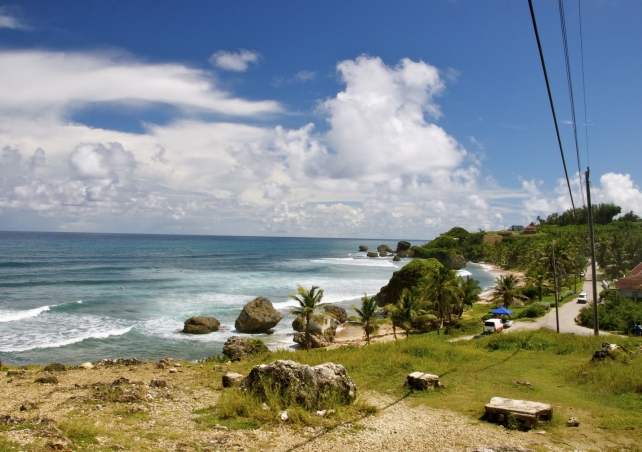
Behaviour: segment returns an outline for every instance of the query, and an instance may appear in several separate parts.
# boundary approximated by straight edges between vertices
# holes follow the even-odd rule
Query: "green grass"
[[[105,433],[103,430],[95,426],[93,422],[83,419],[74,419],[67,422],[61,423],[59,426],[67,438],[80,445],[91,445],[98,444],[97,437]]]
[[[591,414],[581,419],[582,423],[611,433],[615,439],[619,435],[642,440],[642,430],[639,414],[642,410],[642,357],[630,357],[627,362],[611,361],[604,363],[591,363],[592,353],[599,348],[604,338],[557,334],[546,329],[533,332],[519,332],[508,335],[496,335],[469,341],[447,342],[452,336],[437,336],[434,332],[422,335],[411,335],[409,339],[372,345],[360,348],[348,347],[332,350],[319,350],[292,352],[280,351],[250,363],[239,363],[235,370],[246,374],[253,365],[278,359],[289,359],[312,365],[328,362],[332,362],[344,365],[360,390],[373,390],[400,398],[406,396],[411,400],[437,408],[457,411],[476,420],[483,416],[485,404],[494,396],[531,400],[553,404],[555,413],[554,421],[547,427],[562,436],[566,430],[564,419],[578,412]],[[421,371],[439,375],[446,388],[435,391],[409,393],[403,386],[407,373]],[[265,422],[264,416],[275,416],[275,412],[262,412],[257,416],[256,408],[246,411],[236,410],[236,416]],[[640,348],[641,342],[632,338],[618,338],[618,342],[630,350]],[[228,406],[238,402],[224,401],[229,397],[238,397],[238,391],[227,390],[222,399]],[[515,384],[514,381],[529,381],[534,389]],[[234,418],[233,410],[231,415],[218,413],[218,419]]]

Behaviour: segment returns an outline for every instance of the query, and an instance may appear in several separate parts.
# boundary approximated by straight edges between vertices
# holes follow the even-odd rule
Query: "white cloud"
[[[606,173],[600,177],[600,187],[595,190],[595,198],[597,202],[613,203],[622,207],[623,213],[634,211],[637,215],[642,215],[642,193],[639,187],[635,185],[629,174]]]
[[[19,30],[28,30],[31,28],[16,17],[10,13],[7,7],[0,6],[0,28],[5,28]]]
[[[217,88],[209,73],[177,64],[144,64],[119,55],[37,51],[2,51],[0,58],[0,115],[22,115],[44,116],[48,115],[61,116],[81,106],[97,102],[107,102],[133,105],[142,104],[167,104],[186,109],[194,109],[238,116],[252,116],[281,111],[279,104],[273,101],[248,101],[233,97],[228,93]]]
[[[295,74],[294,79],[297,81],[303,82],[307,81],[312,80],[316,77],[316,72],[303,70]]]
[[[236,52],[229,52],[224,50],[220,50],[211,55],[209,60],[211,64],[221,69],[238,72],[244,72],[248,69],[250,64],[257,64],[260,58],[260,54],[256,52],[243,49],[240,49]]]

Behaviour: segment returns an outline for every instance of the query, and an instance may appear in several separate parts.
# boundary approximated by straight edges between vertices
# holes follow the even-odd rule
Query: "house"
[[[639,263],[627,276],[620,278],[614,280],[615,290],[620,294],[627,297],[642,300],[642,263]]]
[[[524,226],[522,233],[523,234],[536,234],[537,232],[537,230],[535,226],[529,225],[525,227]]]
[[[522,231],[525,228],[521,225],[512,225],[510,228],[511,231],[518,232]]]

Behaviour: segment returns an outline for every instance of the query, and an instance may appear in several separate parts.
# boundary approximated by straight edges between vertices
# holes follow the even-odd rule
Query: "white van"
[[[484,333],[499,333],[503,331],[503,324],[501,320],[499,319],[489,319],[484,322]]]

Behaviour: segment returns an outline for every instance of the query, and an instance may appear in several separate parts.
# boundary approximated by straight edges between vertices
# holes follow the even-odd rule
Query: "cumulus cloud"
[[[210,60],[209,58],[210,63],[219,68],[225,70],[239,72],[245,72],[249,68],[250,64],[257,64],[260,58],[260,54],[256,52],[243,49],[240,49],[236,52],[231,52],[223,50],[220,50],[211,55]]]
[[[608,202],[613,203],[622,207],[623,212],[633,211],[639,215],[642,215],[642,193],[639,187],[635,185],[629,174],[618,174],[610,172],[605,174],[600,177],[600,187],[596,189],[595,197],[598,202]]]
[[[77,147],[71,155],[69,161],[71,167],[76,178],[81,180],[92,179],[108,179],[118,181],[122,177],[132,172],[136,167],[136,161],[132,153],[125,150],[120,143],[109,143],[107,147],[101,144],[82,144]]]

